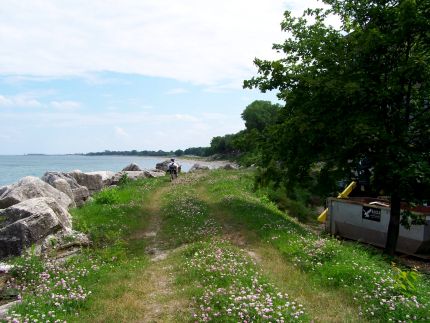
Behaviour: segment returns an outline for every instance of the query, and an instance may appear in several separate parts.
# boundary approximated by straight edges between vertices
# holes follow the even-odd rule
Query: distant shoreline
[[[170,156],[121,156],[117,155],[107,156],[88,156],[80,154],[70,155],[28,155],[0,155],[0,186],[9,185],[14,183],[26,176],[33,176],[40,177],[48,171],[69,172],[78,169],[83,172],[106,171],[119,172],[126,166],[131,163],[136,163],[140,168],[149,170],[155,168],[157,163],[162,162],[171,158]],[[175,157],[175,160],[182,165],[182,170],[186,172],[196,163],[203,166],[207,166],[212,169],[221,167],[228,163],[228,161],[211,161],[207,159],[198,157],[187,156]]]

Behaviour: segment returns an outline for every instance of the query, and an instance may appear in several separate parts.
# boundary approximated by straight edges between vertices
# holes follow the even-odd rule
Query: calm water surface
[[[119,171],[132,162],[136,163],[142,169],[151,169],[155,168],[156,163],[166,160],[166,157],[146,157],[124,156],[91,156],[69,155],[32,155],[10,156],[0,156],[0,186],[10,184],[16,182],[21,178],[27,176],[34,176],[41,177],[47,171],[62,171],[66,172],[79,169],[84,172],[105,170],[115,172]],[[183,171],[188,171],[195,162],[183,160],[180,161]]]

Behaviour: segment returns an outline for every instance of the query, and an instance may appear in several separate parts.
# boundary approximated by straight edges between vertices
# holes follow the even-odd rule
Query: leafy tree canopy
[[[269,101],[256,100],[246,107],[242,114],[242,117],[245,122],[246,129],[249,130],[255,129],[261,131],[270,125],[275,123],[280,107],[278,104],[273,104]]]
[[[321,174],[335,174],[346,177],[352,166],[364,159],[369,160],[372,166],[372,183],[375,189],[391,196],[391,218],[387,251],[393,254],[398,232],[401,200],[429,199],[430,161],[430,5],[428,0],[323,0],[331,9],[307,9],[302,17],[296,18],[287,11],[281,28],[291,35],[281,44],[275,44],[273,49],[284,54],[283,58],[273,61],[255,59],[259,76],[245,82],[245,87],[279,91],[278,97],[286,102],[280,123],[273,132],[266,148],[266,162],[272,158],[284,165],[287,180],[291,183],[299,181],[308,174],[311,167],[317,163],[322,167]],[[341,18],[341,27],[337,30],[326,23],[326,18],[333,14]]]

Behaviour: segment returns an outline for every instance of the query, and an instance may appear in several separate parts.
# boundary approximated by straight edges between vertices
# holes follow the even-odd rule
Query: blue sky
[[[271,49],[272,44],[285,38],[280,29],[283,11],[289,9],[298,14],[306,7],[315,5],[315,1],[250,0],[220,1],[185,0],[137,1],[132,0],[120,1],[13,1],[3,0],[0,15],[0,37],[2,44],[0,51],[0,154],[49,153],[74,153],[109,150],[167,150],[197,146],[207,146],[213,136],[237,132],[245,127],[239,115],[246,106],[256,99],[276,101],[275,94],[241,89],[242,81],[257,74],[252,62],[254,57],[273,59],[276,55]]]

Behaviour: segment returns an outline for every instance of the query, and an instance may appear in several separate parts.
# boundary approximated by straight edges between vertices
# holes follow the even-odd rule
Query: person
[[[170,164],[169,162],[168,166],[168,170],[171,175],[171,178],[176,177],[177,177],[178,174],[179,164],[178,165],[172,157]]]

